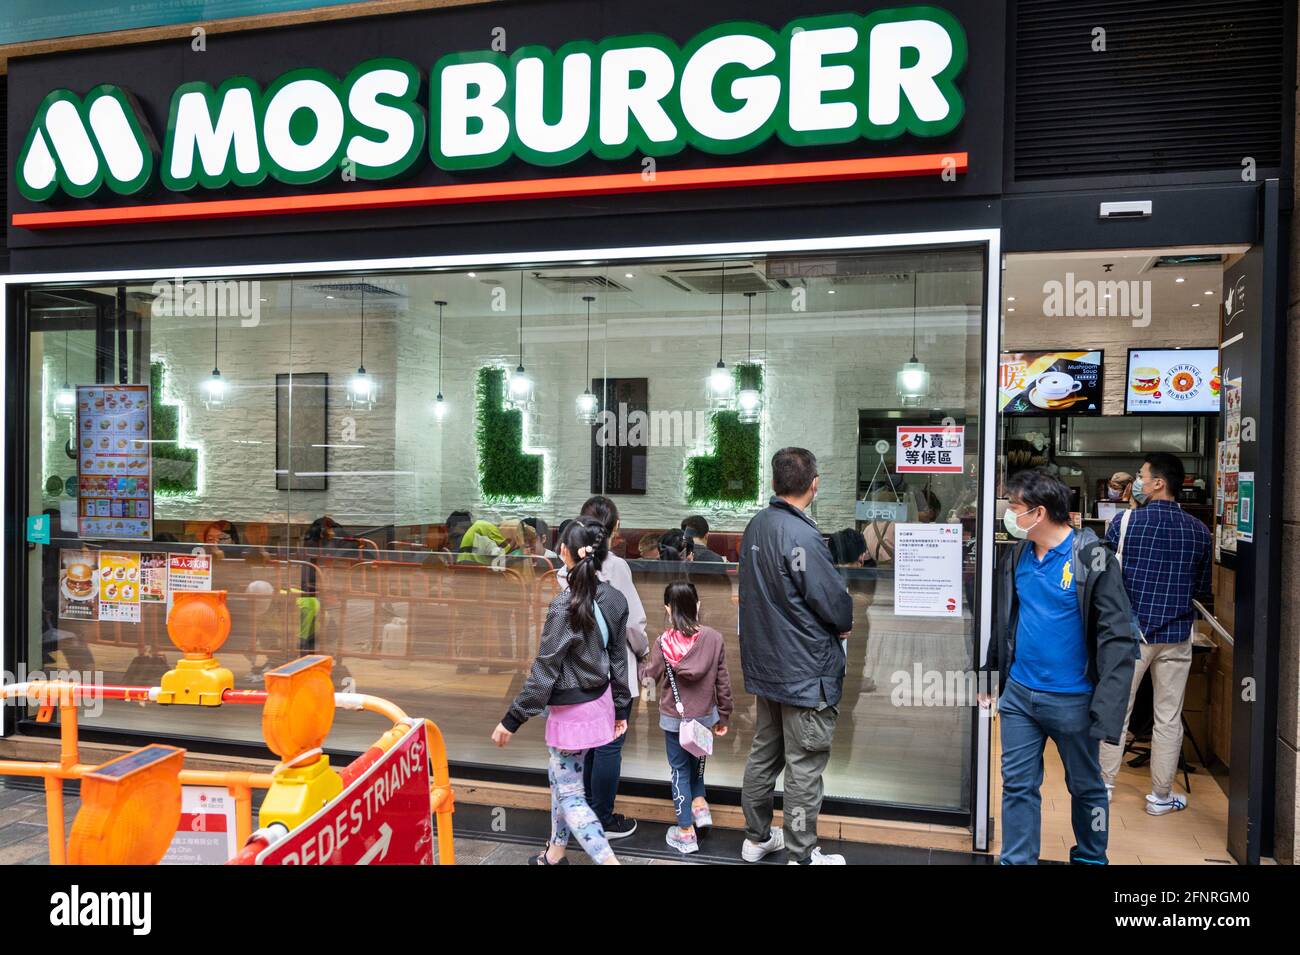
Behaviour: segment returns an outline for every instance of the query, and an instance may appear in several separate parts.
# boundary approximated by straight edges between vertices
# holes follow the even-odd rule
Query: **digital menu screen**
[[[1217,413],[1220,409],[1219,349],[1129,349],[1125,397],[1125,412],[1131,414],[1176,414]]]
[[[77,387],[78,511],[78,530],[82,539],[111,539],[152,540],[151,423],[150,386],[142,385],[90,385]]]
[[[1043,415],[1047,414],[1098,415],[1102,414],[1103,373],[1103,351],[1031,351],[1033,352],[1002,352],[999,363],[998,402],[999,413],[1010,415]]]

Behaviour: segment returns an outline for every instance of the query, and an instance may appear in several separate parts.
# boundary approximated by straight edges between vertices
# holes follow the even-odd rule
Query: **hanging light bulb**
[[[904,406],[917,406],[930,394],[930,375],[924,364],[919,361],[916,354],[917,296],[917,276],[913,271],[913,346],[910,360],[904,364],[897,374],[896,379],[897,390]]]
[[[583,300],[586,304],[587,318],[586,347],[586,368],[584,376],[585,390],[576,398],[576,412],[578,420],[584,424],[591,425],[595,423],[598,417],[599,401],[590,388],[590,345],[591,305],[594,300],[594,296],[583,296]]]
[[[201,387],[204,406],[209,410],[215,410],[223,405],[226,391],[226,385],[219,369],[218,355],[219,341],[219,316],[214,314],[214,366],[210,376],[202,382]]]
[[[210,410],[223,405],[225,394],[225,382],[218,368],[214,367],[210,376],[202,384],[205,406]]]
[[[519,331],[518,335],[519,363],[508,382],[508,400],[515,407],[521,410],[526,410],[531,406],[533,394],[533,382],[526,372],[523,360],[524,306],[523,302],[524,286],[524,275],[521,269],[520,276],[519,309]]]
[[[752,362],[752,313],[753,297],[758,293],[751,291],[744,292],[747,299],[748,311],[748,330],[747,363],[741,377],[741,389],[737,396],[738,419],[742,423],[754,423],[760,421],[762,408],[762,398],[757,386],[757,369]]]
[[[725,324],[725,274],[726,266],[725,261],[722,266],[722,278],[720,292],[720,315],[719,358],[708,379],[709,393],[712,406],[716,409],[725,409],[731,407],[734,399],[735,383],[723,359]]]
[[[69,333],[65,330],[65,347],[63,383],[54,396],[54,409],[57,414],[70,415],[75,411],[76,401],[76,392],[69,382]]]
[[[373,406],[377,390],[376,382],[364,367],[365,302],[365,291],[363,287],[361,301],[360,356],[360,362],[357,370],[348,383],[348,400],[351,407],[356,410],[370,410]]]
[[[433,411],[435,420],[439,422],[443,421],[448,411],[448,407],[442,392],[443,338],[443,311],[448,302],[439,300],[434,302],[437,306],[439,314],[438,337],[438,390],[434,402]]]

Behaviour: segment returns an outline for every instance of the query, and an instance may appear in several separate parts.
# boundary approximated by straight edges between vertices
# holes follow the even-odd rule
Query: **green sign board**
[[[103,189],[126,197],[158,181],[168,191],[248,189],[269,180],[301,186],[335,176],[368,181],[398,180],[422,162],[447,170],[485,169],[516,159],[538,166],[560,166],[590,155],[603,160],[671,156],[688,148],[714,155],[737,155],[776,140],[793,147],[946,135],[960,124],[966,107],[955,81],[968,60],[965,30],[949,12],[933,7],[913,7],[800,18],[778,29],[745,20],[709,27],[681,45],[660,34],[638,34],[566,43],[553,50],[538,46],[448,53],[422,65],[391,57],[366,59],[342,77],[302,63],[264,85],[247,76],[183,83],[170,96],[166,128],[158,138],[128,90],[108,82],[87,90],[54,89],[45,96],[18,150],[17,187],[28,201],[91,197]]]

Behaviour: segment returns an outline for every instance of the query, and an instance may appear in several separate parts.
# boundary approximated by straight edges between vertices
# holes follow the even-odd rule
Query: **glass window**
[[[754,699],[744,692],[736,608],[739,535],[768,498],[772,452],[794,444],[817,454],[822,488],[811,512],[824,533],[860,534],[863,551],[841,567],[855,607],[841,716],[826,780],[828,796],[958,810],[969,802],[970,707],[901,705],[898,689],[923,670],[962,672],[971,668],[984,279],[983,251],[946,250],[597,263],[355,275],[329,274],[196,283],[177,292],[169,283],[29,291],[33,510],[56,514],[51,544],[31,552],[28,650],[32,663],[102,671],[106,682],[154,684],[178,656],[166,638],[163,601],[104,613],[102,587],[87,599],[83,575],[102,573],[104,552],[145,555],[122,566],[146,576],[162,555],[202,557],[213,588],[228,590],[234,629],[220,657],[243,687],[260,687],[262,670],[311,651],[333,654],[339,687],[382,695],[440,724],[454,762],[539,769],[540,719],[504,750],[488,738],[526,676],[557,581],[556,532],[594,493],[609,495],[621,513],[614,551],[629,560],[652,639],[664,631],[663,586],[686,576],[702,591],[704,621],[724,633],[737,710],[710,764],[710,784],[738,787],[752,736]],[[78,527],[77,415],[58,402],[65,382],[90,404],[119,384],[149,385],[153,539],[89,538]],[[895,614],[893,548],[898,523],[960,524],[966,542],[964,607],[948,619]],[[261,741],[256,708],[169,709],[164,727],[155,711],[110,703],[90,726]],[[900,474],[894,441],[900,424],[965,428],[965,456],[956,472]],[[634,706],[624,761],[625,778],[663,780],[666,766],[652,687]],[[373,720],[340,711],[329,745],[359,750],[374,737]],[[691,561],[670,560],[673,535],[693,515],[709,526]]]

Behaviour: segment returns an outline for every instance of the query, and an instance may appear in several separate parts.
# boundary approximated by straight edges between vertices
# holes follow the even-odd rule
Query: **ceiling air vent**
[[[728,267],[724,270],[719,266],[702,267],[683,269],[671,269],[662,276],[668,282],[685,291],[699,292],[709,294],[721,294],[724,290],[728,294],[737,294],[747,292],[770,292],[781,286],[768,280],[765,275],[751,263]]]
[[[613,292],[626,292],[630,289],[600,273],[588,274],[561,274],[533,272],[532,276],[534,280],[549,290],[557,293],[568,294],[586,291]],[[489,281],[489,284],[500,284],[495,281]]]

